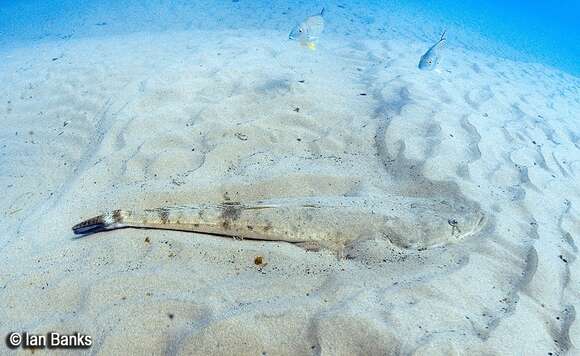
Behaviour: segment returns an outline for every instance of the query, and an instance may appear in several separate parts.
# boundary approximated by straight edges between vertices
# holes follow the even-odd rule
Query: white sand
[[[236,31],[127,35],[120,37],[52,42],[10,51],[0,65],[1,128],[0,185],[5,196],[0,201],[0,333],[18,329],[34,333],[79,331],[93,336],[95,345],[84,353],[113,354],[234,354],[263,355],[322,354],[326,355],[443,354],[553,355],[578,352],[580,329],[575,321],[580,287],[576,240],[580,234],[580,174],[580,79],[540,65],[516,63],[449,47],[439,73],[417,71],[417,61],[429,43],[405,41],[356,41],[329,34],[315,53],[283,40],[287,33]],[[243,241],[191,233],[125,229],[75,239],[70,228],[83,219],[116,208],[151,207],[213,201],[295,197],[386,196],[390,194],[478,204],[489,219],[485,229],[473,237],[422,251],[400,249],[381,239],[361,243],[348,259],[338,260],[329,252],[307,252],[288,243]],[[266,266],[256,267],[254,257],[263,256]]]

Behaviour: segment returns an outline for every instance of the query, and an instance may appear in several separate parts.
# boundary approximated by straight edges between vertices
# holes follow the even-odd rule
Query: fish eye
[[[303,31],[300,27],[299,32],[301,32],[302,34]]]

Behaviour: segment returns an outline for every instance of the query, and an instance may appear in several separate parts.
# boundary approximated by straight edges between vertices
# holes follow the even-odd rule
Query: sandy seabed
[[[144,34],[49,43],[10,51],[1,64],[0,184],[4,196],[0,201],[0,332],[81,332],[91,335],[95,343],[86,354],[385,355],[481,354],[554,355],[579,352],[580,332],[575,316],[579,301],[578,254],[580,183],[579,79],[539,64],[518,63],[447,47],[439,72],[420,72],[415,65],[429,43],[403,41],[347,40],[327,35],[317,51],[308,51],[287,40],[285,32],[228,32]],[[184,232],[126,229],[75,239],[70,228],[81,220],[109,210],[214,202],[283,198],[392,197],[475,203],[487,216],[484,228],[463,240],[450,237],[430,248],[410,249],[370,236],[341,260],[328,251],[308,252],[289,243],[239,240]],[[264,258],[261,266],[254,264],[257,256]]]

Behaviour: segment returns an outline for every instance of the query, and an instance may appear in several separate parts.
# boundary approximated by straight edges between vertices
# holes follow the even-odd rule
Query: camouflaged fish
[[[226,202],[219,204],[204,204],[192,206],[180,206],[128,211],[118,210],[89,219],[73,227],[73,232],[81,235],[122,228],[141,228],[175,230],[225,236],[234,238],[289,242],[310,250],[329,249],[340,255],[346,246],[359,240],[384,239],[401,248],[422,249],[445,244],[464,238],[479,231],[485,219],[484,215],[475,204],[452,204],[446,200],[402,197],[393,196],[380,201],[363,198],[298,198],[263,201],[252,203]]]
[[[418,65],[418,68],[422,70],[434,70],[440,62],[441,56],[441,50],[444,46],[446,42],[446,31],[443,31],[439,41],[429,48],[429,50],[422,56]]]
[[[324,7],[319,14],[307,17],[304,21],[297,25],[293,28],[289,35],[289,40],[298,40],[302,46],[306,47],[312,50],[316,50],[316,42],[319,38],[324,29],[324,17],[323,19],[324,11]]]

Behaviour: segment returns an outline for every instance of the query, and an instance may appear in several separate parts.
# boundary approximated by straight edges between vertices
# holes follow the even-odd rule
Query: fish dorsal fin
[[[320,12],[320,16],[324,16],[325,10],[325,8],[323,7]]]

